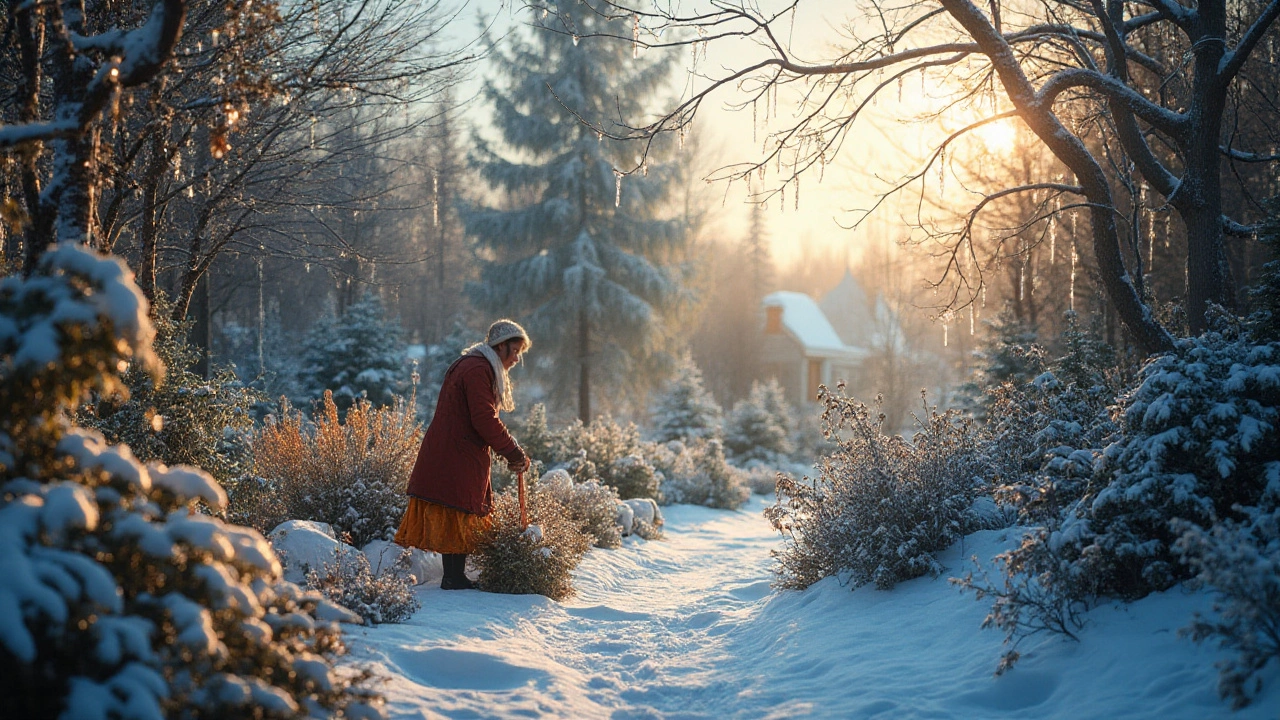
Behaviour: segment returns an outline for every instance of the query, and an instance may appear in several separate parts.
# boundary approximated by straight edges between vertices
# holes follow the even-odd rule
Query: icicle
[[[432,175],[432,180],[433,192],[432,207],[433,227],[439,227],[439,182],[437,173],[433,170]]]
[[[985,283],[984,285],[983,283],[981,291],[981,307],[985,308],[986,304],[987,290]]]
[[[944,337],[944,347],[949,347],[949,325],[945,322],[943,323]]]
[[[1019,281],[1018,298],[1021,303],[1025,299],[1026,279],[1026,263],[1024,259],[1023,263],[1019,268]]]
[[[638,13],[633,13],[633,59],[639,58],[640,45],[639,41],[640,31],[640,19]]]
[[[211,42],[214,47],[220,46],[220,31],[216,29],[211,32]]]
[[[897,100],[900,104],[902,100],[903,82],[903,78],[900,74],[897,79]]]
[[[783,184],[780,189],[780,212],[785,215],[786,196],[785,198],[786,184]]]
[[[794,189],[794,210],[798,211],[800,192],[800,176],[798,172],[793,175],[795,188]]]
[[[939,164],[939,188],[940,198],[945,198],[945,172],[946,150],[945,145],[940,149],[938,158]]]
[[[580,41],[580,37],[576,34],[572,34],[572,42],[574,47],[578,47]]]
[[[971,336],[975,335],[976,314],[974,305],[971,303],[969,306],[970,313],[970,317],[969,330]]]
[[[1163,226],[1164,248],[1167,249],[1170,247],[1170,213],[1166,211],[1162,222]]]
[[[623,173],[622,173],[616,169],[613,170],[615,177],[615,208],[620,207],[621,189]]]

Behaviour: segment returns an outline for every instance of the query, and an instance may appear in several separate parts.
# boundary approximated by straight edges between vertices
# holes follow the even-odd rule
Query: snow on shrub
[[[1213,589],[1217,596],[1214,606],[1216,617],[1207,618],[1197,614],[1191,625],[1182,632],[1198,642],[1215,638],[1221,648],[1235,653],[1234,657],[1219,662],[1219,694],[1237,709],[1247,706],[1261,686],[1261,672],[1269,663],[1280,662],[1280,506],[1280,468],[1270,473],[1267,509],[1254,508],[1242,509],[1245,518],[1243,522],[1224,521],[1207,530],[1189,523],[1176,523],[1183,533],[1175,545],[1183,560],[1196,574],[1196,579]]]
[[[656,439],[660,442],[718,438],[721,432],[722,410],[704,384],[700,370],[690,356],[686,355],[677,364],[675,376],[658,399],[653,412],[653,422]]]
[[[367,675],[335,673],[332,660],[344,650],[336,621],[357,619],[351,613],[280,578],[280,563],[261,534],[191,510],[197,501],[221,510],[227,499],[219,485],[202,470],[139,464],[126,446],[110,446],[99,433],[73,427],[66,418],[92,392],[106,394],[123,389],[120,372],[128,362],[159,375],[145,301],[122,262],[83,248],[51,246],[31,276],[0,279],[0,574],[0,706],[15,717],[210,717],[381,716],[380,701],[366,686]]]
[[[883,415],[874,416],[867,406],[844,396],[842,386],[835,393],[823,387],[818,395],[823,406],[824,433],[837,442],[837,449],[819,460],[819,478],[798,480],[786,476],[778,480],[778,501],[765,515],[786,540],[785,548],[775,554],[780,586],[800,590],[829,575],[847,576],[855,588],[871,582],[881,589],[891,588],[898,582],[927,574],[936,576],[942,569],[933,555],[959,539],[969,526],[971,509],[983,486],[982,476],[986,468],[976,426],[953,411],[917,418],[918,431],[911,440],[883,434]]]
[[[256,475],[267,483],[271,491],[258,495],[264,506],[235,509],[264,532],[289,519],[313,520],[331,525],[339,535],[349,535],[350,544],[360,547],[375,539],[392,539],[408,503],[405,491],[421,440],[421,428],[416,424],[412,405],[399,401],[393,406],[378,408],[363,400],[356,402],[341,419],[331,393],[325,392],[322,406],[310,425],[284,401],[279,416],[270,418],[252,439]]]
[[[727,455],[736,465],[743,466],[753,461],[778,464],[793,452],[794,446],[791,439],[792,425],[790,410],[781,387],[776,380],[771,378],[767,383],[753,382],[749,396],[735,404],[725,422],[724,443]]]
[[[481,589],[490,592],[514,594],[539,594],[555,600],[565,600],[574,593],[571,573],[591,546],[592,538],[581,531],[566,509],[549,493],[530,493],[528,499],[529,529],[521,528],[518,497],[514,488],[495,494],[491,528],[482,537],[479,547],[471,557],[480,574],[478,582]]]
[[[360,615],[367,624],[396,623],[406,620],[421,607],[413,589],[413,578],[409,571],[412,555],[406,548],[399,555],[392,566],[377,574],[373,572],[368,558],[363,553],[341,554],[331,563],[325,563],[320,570],[311,569],[306,576],[307,587],[320,592],[330,600]]]
[[[751,493],[744,474],[726,461],[723,446],[718,440],[684,442],[672,441],[654,455],[661,474],[659,500],[664,504],[694,504],[725,509],[736,510],[746,503]]]
[[[616,490],[595,480],[575,483],[565,470],[555,470],[531,485],[533,492],[550,496],[561,505],[580,531],[590,537],[593,545],[602,548],[616,548],[621,546],[622,529],[617,522],[617,505],[620,496]]]

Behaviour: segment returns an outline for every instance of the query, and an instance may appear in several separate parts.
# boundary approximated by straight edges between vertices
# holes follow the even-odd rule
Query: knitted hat
[[[496,321],[489,327],[485,341],[488,346],[495,347],[506,341],[516,338],[522,339],[525,345],[524,350],[526,351],[531,347],[532,343],[524,328],[514,321],[509,319],[501,319]]]

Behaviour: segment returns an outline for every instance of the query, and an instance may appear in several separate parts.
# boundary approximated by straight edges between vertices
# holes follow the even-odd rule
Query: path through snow
[[[1250,709],[1233,715],[1214,693],[1216,652],[1175,637],[1194,610],[1208,607],[1206,596],[1175,591],[1130,606],[1095,610],[1081,644],[1053,638],[1030,646],[1016,670],[998,679],[991,675],[1001,647],[998,633],[979,630],[985,607],[939,579],[918,579],[883,593],[867,587],[852,593],[830,578],[803,592],[775,592],[770,588],[769,551],[779,543],[760,514],[765,502],[756,497],[745,511],[731,513],[690,506],[667,508],[666,542],[628,541],[622,550],[592,550],[574,576],[578,595],[564,604],[537,597],[419,589],[423,607],[408,623],[353,631],[353,659],[390,678],[385,688],[392,718],[562,717],[567,718],[721,718],[725,717],[958,718],[1275,718],[1280,707],[1279,672],[1270,673],[1266,694]],[[970,553],[990,558],[1006,540],[1001,533],[986,533],[943,555],[956,575]]]

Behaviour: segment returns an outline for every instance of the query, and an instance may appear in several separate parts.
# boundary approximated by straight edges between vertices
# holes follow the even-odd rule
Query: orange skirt
[[[394,539],[395,543],[403,547],[412,547],[444,554],[470,554],[475,552],[480,535],[492,525],[490,517],[471,514],[463,511],[410,496],[408,506]]]

